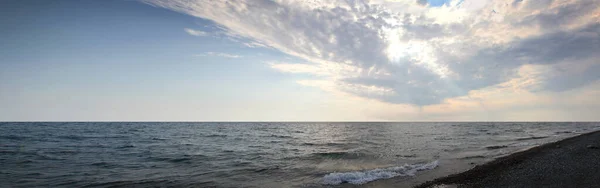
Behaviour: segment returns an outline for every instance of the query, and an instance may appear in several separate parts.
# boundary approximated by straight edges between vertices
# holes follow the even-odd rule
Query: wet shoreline
[[[546,144],[523,151],[517,152],[478,166],[464,172],[436,179],[416,186],[418,188],[437,187],[539,187],[593,187],[600,184],[600,176],[597,175],[600,170],[600,131],[595,131],[587,133]]]

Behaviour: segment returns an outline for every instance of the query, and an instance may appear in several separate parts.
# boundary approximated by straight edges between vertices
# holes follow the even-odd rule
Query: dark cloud
[[[564,91],[572,89],[592,83],[595,81],[600,80],[600,64],[595,64],[585,69],[583,72],[570,73],[566,73],[560,74],[556,76],[551,77],[543,82],[542,89],[550,91]]]
[[[562,26],[570,24],[584,16],[588,15],[594,10],[598,9],[598,1],[580,1],[577,3],[567,4],[556,8],[544,11],[538,14],[531,15],[524,18],[519,22],[516,23],[516,26],[526,26],[537,25],[541,26],[545,30],[553,30],[562,29]]]
[[[593,24],[577,30],[558,32],[518,41],[504,45],[480,50],[475,56],[469,58],[466,62],[449,64],[451,69],[461,75],[461,79],[456,81],[461,86],[468,90],[478,89],[484,87],[494,85],[506,81],[514,76],[514,69],[526,64],[536,64],[551,65],[568,61],[572,66],[576,66],[584,60],[595,57],[600,59],[600,24]],[[552,87],[552,84],[547,84],[539,90],[549,89],[555,91],[561,90],[558,88],[569,89],[581,86],[580,85],[598,79],[598,76],[584,75],[573,75],[576,77],[549,77],[555,82],[559,79],[564,79],[565,83],[569,83],[572,85]],[[484,76],[480,78],[468,77],[474,73],[476,68],[483,71],[479,73]],[[594,72],[586,72],[582,73],[596,75]],[[568,81],[572,79],[580,79],[580,81]]]
[[[577,30],[558,32],[518,41],[507,44],[479,50],[476,54],[467,58],[458,58],[444,53],[443,48],[438,51],[438,57],[443,57],[442,61],[446,61],[450,70],[458,74],[459,78],[441,78],[427,69],[408,63],[403,63],[393,69],[393,77],[383,78],[356,77],[342,80],[344,83],[390,88],[396,93],[392,95],[375,95],[364,92],[348,91],[360,96],[374,98],[393,103],[408,103],[422,106],[439,103],[448,98],[467,95],[468,91],[475,90],[505,82],[516,76],[516,69],[522,65],[531,64],[553,65],[567,61],[572,66],[585,66],[578,64],[584,60],[592,58],[600,58],[600,24],[593,24]],[[548,75],[541,86],[534,91],[562,91],[579,87],[600,79],[600,62],[597,62],[584,72],[573,74]],[[411,71],[409,75],[406,70]]]

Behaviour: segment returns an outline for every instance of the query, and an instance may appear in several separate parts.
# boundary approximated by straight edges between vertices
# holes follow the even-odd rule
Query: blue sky
[[[107,110],[127,109],[117,119],[130,119],[127,114],[131,114],[133,119],[171,119],[160,114],[138,114],[134,111],[148,111],[142,107],[136,107],[141,103],[158,111],[162,108],[173,108],[172,104],[189,102],[202,111],[220,107],[219,101],[230,103],[244,103],[248,101],[282,100],[286,89],[314,95],[319,92],[293,84],[292,77],[273,71],[262,62],[266,59],[275,60],[288,57],[275,50],[250,48],[224,38],[190,36],[183,28],[210,30],[214,25],[209,21],[154,7],[134,1],[61,1],[51,2],[29,1],[10,1],[2,6],[3,17],[0,23],[3,27],[1,42],[0,70],[2,97],[3,108],[2,117],[6,120],[43,120],[80,119],[103,120]],[[216,56],[197,56],[206,52],[234,53],[245,58],[228,58]],[[195,120],[190,112],[190,118],[181,120]],[[77,113],[85,117],[79,118]]]
[[[598,7],[586,5],[595,1],[565,1],[560,4],[525,1],[509,4],[493,1],[467,1],[431,0],[425,5],[416,1],[317,1],[311,5],[301,1],[232,1],[190,2],[175,0],[128,1],[122,0],[92,1],[26,1],[9,0],[0,3],[0,103],[0,121],[318,121],[513,120],[584,120],[598,120],[590,110],[599,110],[597,73],[600,69],[594,51],[598,50]],[[569,45],[581,46],[584,50],[560,48]],[[559,45],[552,41],[566,38],[570,41]],[[537,45],[548,46],[541,50],[533,49]]]
[[[450,0],[428,0],[428,4],[431,6],[444,6],[442,5],[446,4],[450,2]]]

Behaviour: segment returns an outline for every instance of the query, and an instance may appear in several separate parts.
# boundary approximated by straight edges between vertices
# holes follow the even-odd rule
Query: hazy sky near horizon
[[[296,0],[208,1],[174,0],[39,1],[29,0],[0,0],[0,121],[599,121],[600,106],[600,0]]]

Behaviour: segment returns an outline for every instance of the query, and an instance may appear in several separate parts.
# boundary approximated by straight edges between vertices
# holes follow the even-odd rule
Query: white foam
[[[398,176],[414,176],[416,172],[426,170],[430,170],[435,168],[439,165],[437,160],[430,163],[420,164],[406,164],[401,166],[377,169],[370,170],[364,171],[359,171],[340,173],[332,173],[328,174],[323,177],[323,184],[334,185],[340,184],[345,182],[353,184],[362,184],[380,179],[386,179]]]

